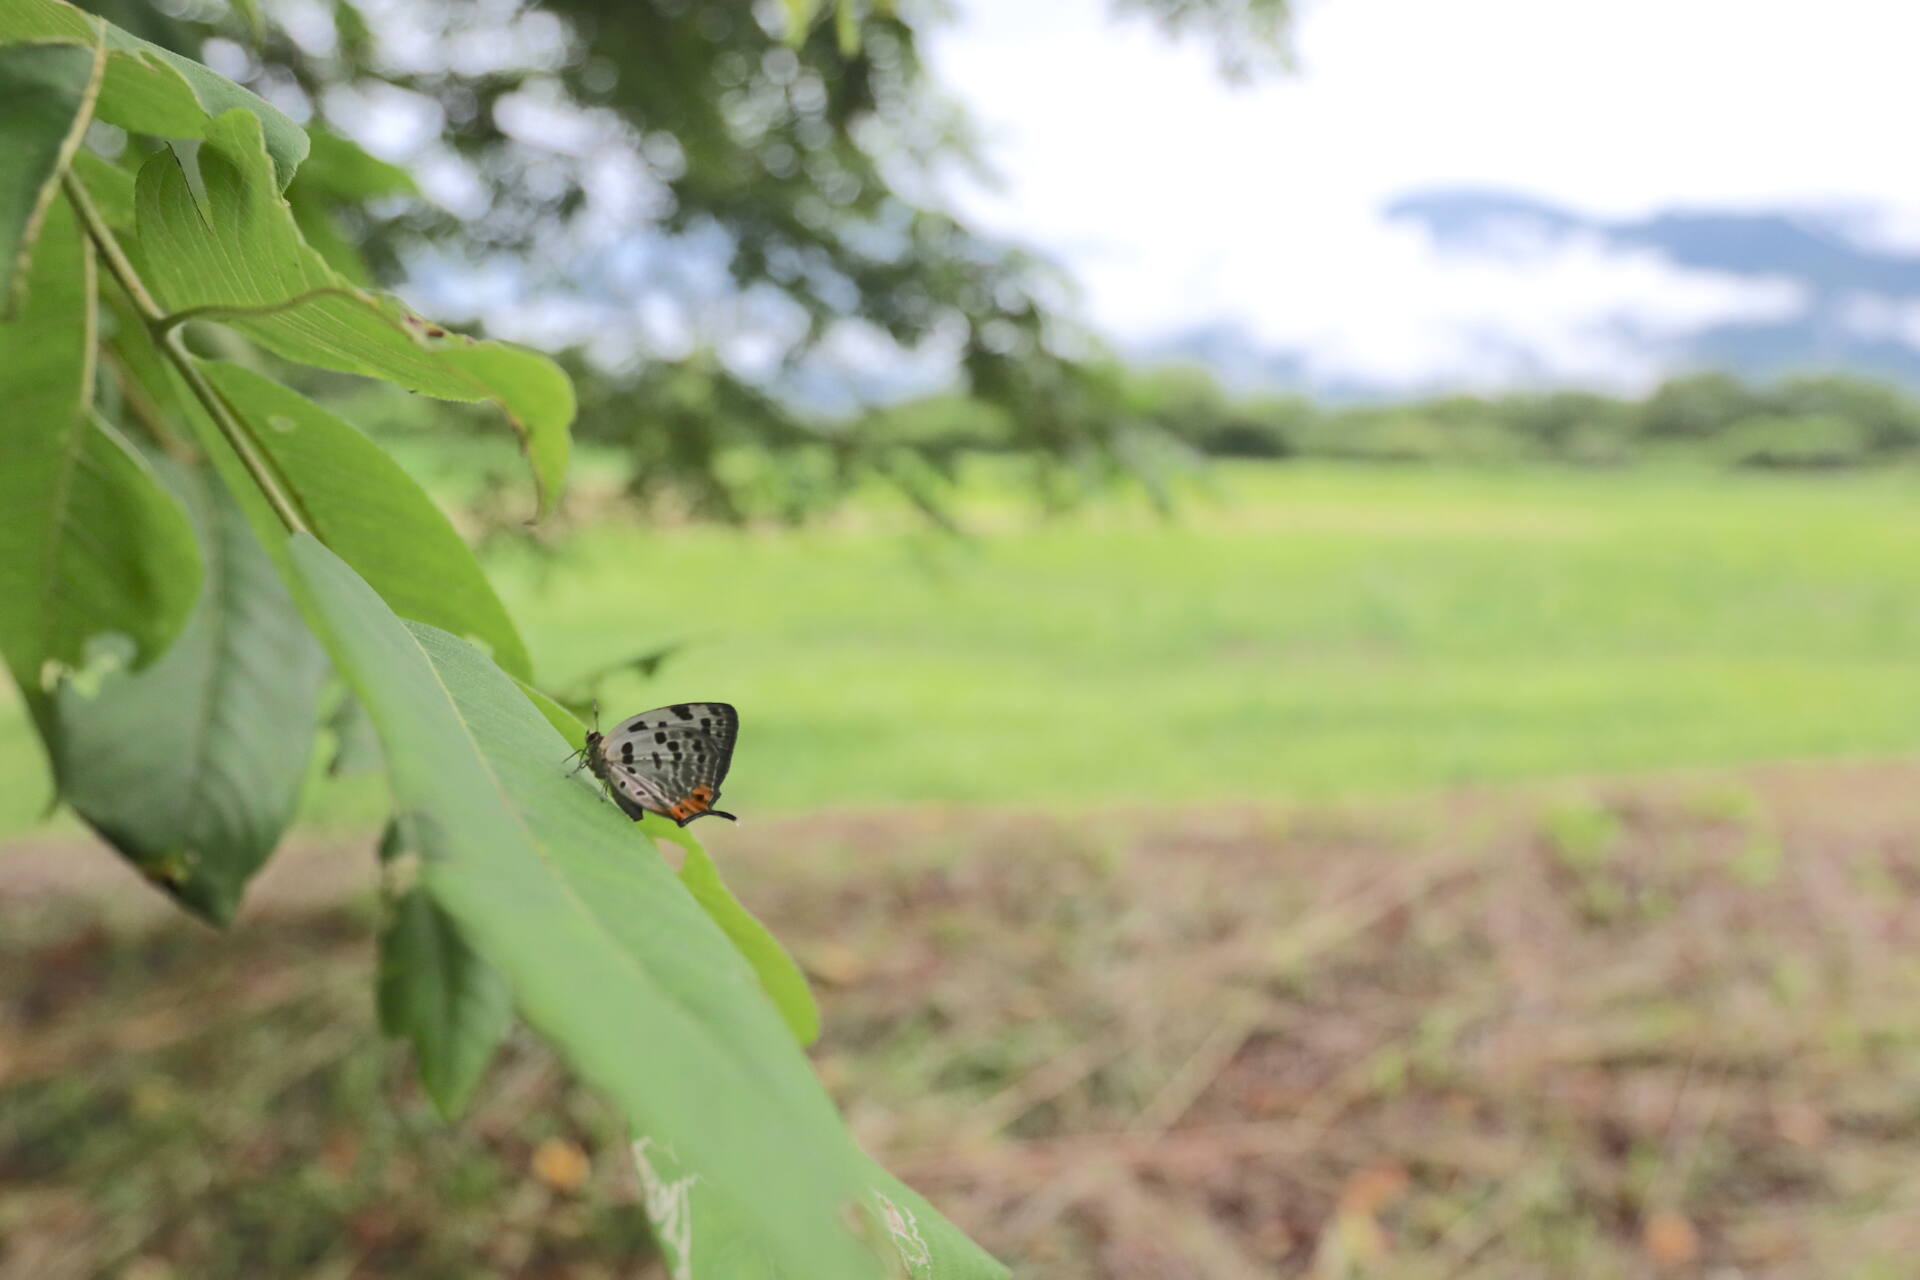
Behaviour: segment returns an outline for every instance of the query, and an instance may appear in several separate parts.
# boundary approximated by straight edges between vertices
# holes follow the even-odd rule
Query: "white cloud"
[[[1675,269],[1652,257],[1581,242],[1526,260],[1472,261],[1440,255],[1416,231],[1384,221],[1380,206],[1412,187],[1466,185],[1510,188],[1606,216],[1631,216],[1674,205],[1845,204],[1920,212],[1920,169],[1898,163],[1911,104],[1910,50],[1920,44],[1920,6],[1838,0],[1816,7],[1779,0],[1323,0],[1308,5],[1297,29],[1299,76],[1240,88],[1221,84],[1204,44],[1172,45],[1145,21],[1110,22],[1104,0],[964,0],[961,23],[932,40],[933,66],[982,122],[1002,188],[961,187],[956,196],[988,225],[1054,252],[1084,281],[1089,318],[1121,341],[1139,341],[1214,320],[1237,320],[1274,345],[1302,343],[1322,370],[1473,382],[1510,376],[1520,350],[1548,376],[1637,381],[1651,373],[1645,342],[1730,318],[1789,315],[1802,302],[1791,286]],[[1920,223],[1910,211],[1885,225]]]

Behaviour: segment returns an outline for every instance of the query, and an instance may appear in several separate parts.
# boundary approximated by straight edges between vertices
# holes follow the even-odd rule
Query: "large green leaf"
[[[357,290],[303,240],[289,208],[273,185],[256,118],[238,111],[215,121],[197,155],[203,196],[197,193],[175,154],[158,153],[143,166],[136,183],[136,221],[149,284],[172,310],[216,308],[207,313],[288,360],[381,379],[442,399],[491,402],[503,411],[519,435],[539,488],[541,510],[549,508],[564,481],[574,400],[571,384],[556,364],[539,354],[498,341],[478,341],[423,320],[393,297]]]
[[[679,874],[683,884],[755,971],[760,982],[801,1044],[813,1044],[820,1032],[819,1010],[802,971],[771,932],[732,894],[711,859],[691,831],[659,824],[646,834],[678,844],[686,853]],[[523,681],[517,682],[522,692],[575,752],[583,747],[585,727],[568,707]]]
[[[249,879],[276,846],[293,814],[312,753],[320,690],[329,668],[241,511],[208,473],[161,463],[198,528],[203,574],[199,601],[180,633],[160,658],[142,672],[108,675],[91,694],[67,683],[57,695],[56,776],[65,801],[151,880],[215,924],[231,920]]]
[[[422,1083],[445,1118],[452,1119],[462,1111],[511,1023],[511,989],[498,972],[468,946],[449,915],[417,884],[417,856],[401,849],[396,827],[390,828],[380,850],[388,882],[388,916],[379,944],[378,1006],[383,1031],[412,1044]]]
[[[215,117],[236,109],[255,115],[262,123],[266,149],[272,159],[276,189],[284,189],[307,154],[309,142],[305,131],[265,100],[195,62],[128,33],[61,0],[0,0],[0,46],[46,40],[95,47],[104,26],[107,61],[95,111],[99,119],[137,133],[180,138],[202,138]]]
[[[370,583],[397,613],[482,642],[506,671],[530,679],[532,665],[523,641],[473,556],[444,514],[404,469],[354,427],[273,380],[235,364],[203,360],[200,366],[269,459],[313,532]]]
[[[75,45],[0,45],[0,317],[12,314],[24,286],[33,242],[60,178],[84,131],[98,87],[104,52]]]
[[[0,401],[7,419],[0,433],[0,649],[43,729],[46,725],[49,668],[80,666],[88,657],[88,641],[111,633],[127,639],[135,666],[155,658],[179,629],[195,600],[199,575],[192,530],[178,503],[160,489],[144,462],[92,413],[95,276],[92,253],[65,201],[50,207],[32,267],[27,300],[18,320],[0,325]]]
[[[516,686],[471,647],[428,626],[400,624],[374,591],[316,540],[296,534],[288,547],[304,608],[381,732],[404,841],[422,855],[422,883],[472,947],[510,981],[521,1016],[559,1046],[577,1071],[621,1106],[646,1144],[675,1161],[674,1179],[693,1178],[692,1257],[679,1272],[691,1276],[879,1276],[882,1267],[845,1227],[844,1212],[878,1190],[898,1202],[909,1196],[857,1150],[752,970],[630,823],[595,795],[589,782],[566,775],[564,744]],[[929,1275],[999,1275],[992,1263],[969,1246]],[[708,1236],[700,1203],[710,1204],[724,1231]]]

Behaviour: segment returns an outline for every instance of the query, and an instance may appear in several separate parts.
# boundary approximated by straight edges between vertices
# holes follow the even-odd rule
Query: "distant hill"
[[[1857,221],[1837,212],[1805,209],[1669,209],[1644,218],[1608,219],[1505,189],[1451,188],[1409,192],[1383,207],[1386,219],[1421,227],[1440,255],[1497,259],[1553,252],[1556,245],[1599,246],[1624,253],[1649,254],[1676,269],[1741,281],[1791,285],[1803,301],[1790,313],[1721,319],[1681,333],[1630,335],[1664,371],[1712,367],[1758,381],[1814,368],[1877,376],[1920,391],[1920,255],[1886,247],[1861,234]],[[1342,400],[1429,390],[1346,379],[1334,385],[1315,379],[1307,351],[1266,349],[1232,325],[1209,325],[1172,336],[1136,353],[1143,358],[1189,360],[1213,368],[1229,385],[1286,387]],[[1529,381],[1526,332],[1496,335],[1511,351],[1515,380]]]

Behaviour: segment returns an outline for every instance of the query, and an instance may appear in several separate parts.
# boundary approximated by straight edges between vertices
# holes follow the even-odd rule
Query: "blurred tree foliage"
[[[1086,471],[1119,465],[1113,380],[1087,363],[1095,343],[1063,318],[1069,287],[1042,260],[976,230],[945,207],[940,187],[953,170],[982,163],[963,114],[929,78],[919,48],[944,6],[899,0],[279,0],[82,0],[125,27],[206,61],[303,121],[349,138],[415,132],[423,141],[402,159],[435,201],[393,198],[370,209],[346,201],[383,190],[294,193],[308,223],[316,206],[340,221],[330,238],[343,257],[353,245],[379,282],[468,277],[475,310],[586,316],[591,329],[569,361],[584,401],[575,436],[630,449],[637,493],[680,492],[696,509],[721,516],[805,510],[873,469],[927,484],[940,469],[908,464],[874,418],[862,429],[812,422],[772,387],[832,342],[860,343],[867,362],[906,364],[909,351],[959,370],[964,391],[1003,417],[1005,444]],[[1214,42],[1224,72],[1239,75],[1284,62],[1287,0],[1114,0],[1114,8]],[[717,463],[742,442],[785,464],[742,484]],[[643,350],[649,322],[671,335]]]
[[[1153,424],[1199,453],[1262,458],[1323,457],[1376,462],[1556,462],[1584,466],[1616,466],[1645,461],[1678,460],[1750,468],[1820,469],[1872,465],[1920,458],[1920,401],[1884,383],[1841,374],[1805,375],[1754,386],[1717,372],[1671,377],[1638,401],[1581,390],[1522,392],[1493,396],[1453,395],[1406,403],[1321,406],[1299,397],[1230,395],[1204,368],[1177,365],[1118,374],[1123,410],[1131,419]],[[996,449],[999,436],[981,430],[965,441],[952,431],[944,438],[948,448]],[[921,421],[941,400],[904,404],[888,411],[904,422]],[[945,422],[960,422],[949,410]]]

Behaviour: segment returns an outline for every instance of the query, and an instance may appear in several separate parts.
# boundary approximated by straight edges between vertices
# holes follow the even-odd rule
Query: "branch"
[[[180,344],[176,327],[183,312],[171,317],[160,309],[79,180],[70,169],[62,174],[63,191],[105,264],[153,333],[160,355],[171,363],[218,429],[288,532],[311,532],[292,497],[256,449],[244,425],[209,382],[191,355]]]

